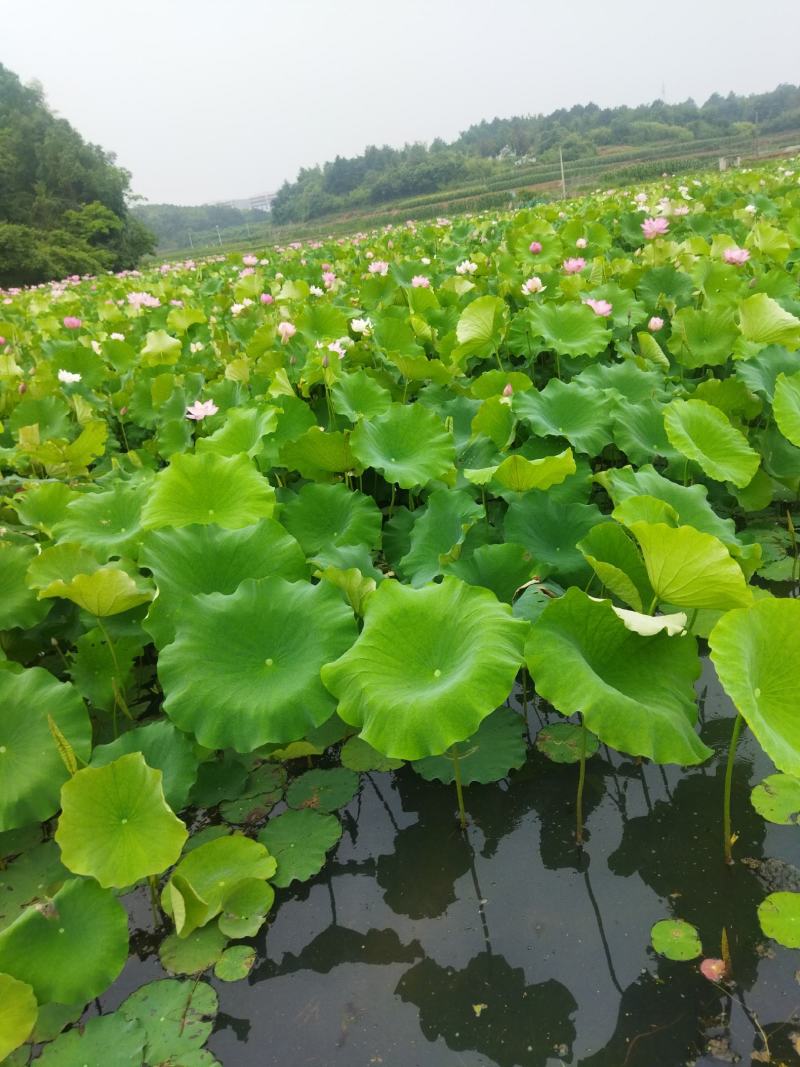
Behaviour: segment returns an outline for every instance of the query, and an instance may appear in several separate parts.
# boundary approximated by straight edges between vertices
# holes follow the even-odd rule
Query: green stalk
[[[725,862],[729,865],[733,863],[732,855],[731,812],[731,796],[733,769],[737,744],[744,721],[741,715],[737,714],[732,733],[728,754],[725,778],[723,814],[724,854]]]
[[[450,756],[453,762],[455,783],[458,802],[459,814],[459,821],[461,830],[465,832],[467,828],[467,823],[463,795],[463,790],[461,777],[459,756],[456,749],[452,749]]]
[[[576,841],[579,846],[583,846],[584,838],[583,813],[583,796],[585,780],[586,760],[586,729],[581,718],[581,746],[579,770],[579,776],[576,801]]]

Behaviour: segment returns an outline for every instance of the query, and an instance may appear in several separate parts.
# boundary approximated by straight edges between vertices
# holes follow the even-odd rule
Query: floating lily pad
[[[524,738],[525,724],[519,713],[502,706],[483,720],[475,734],[464,741],[453,745],[449,751],[458,756],[461,779],[464,785],[475,783],[485,784],[505,778],[512,769],[518,769],[525,762],[526,748]],[[414,768],[426,781],[436,780],[449,784],[455,780],[454,760],[446,754],[441,756],[435,756],[414,762]]]
[[[289,806],[296,809],[308,809],[319,812],[332,812],[349,803],[357,791],[359,782],[358,774],[345,768],[311,770],[296,778],[289,786],[285,797]]]
[[[385,772],[398,769],[403,765],[403,760],[389,758],[384,756],[376,750],[360,737],[355,736],[348,739],[342,748],[340,756],[343,766],[357,772],[375,771],[380,772]]]
[[[259,834],[259,838],[268,848],[277,861],[278,867],[272,881],[276,886],[285,887],[295,880],[306,881],[321,870],[325,862],[326,854],[340,840],[342,829],[339,820],[332,815],[304,809],[297,811],[289,811],[269,821],[267,825]]]
[[[768,821],[782,825],[797,824],[800,820],[800,779],[781,773],[768,776],[752,789],[751,802],[758,813]]]
[[[593,756],[599,748],[599,739],[588,729],[569,723],[555,723],[545,727],[538,732],[535,743],[538,750],[554,763],[571,764],[580,762],[582,750],[587,758]]]
[[[41,1056],[36,1062],[44,1067],[89,1067],[89,1065],[109,1063],[112,1056],[114,1062],[132,1067],[140,1067],[144,1062],[146,1035],[144,1028],[137,1020],[129,1019],[117,1012],[87,1020],[85,1025],[62,1034],[51,1044],[46,1046]]]
[[[658,922],[652,927],[651,936],[653,946],[658,953],[674,961],[685,961],[697,958],[702,952],[702,946],[696,928],[683,920],[663,920]]]
[[[30,985],[6,974],[0,973],[0,1060],[24,1043],[30,1035],[36,1022],[38,1008],[36,998]]]
[[[37,1021],[31,1037],[31,1042],[35,1044],[54,1040],[64,1029],[68,1025],[77,1021],[83,1015],[85,1004],[67,1005],[51,1003],[40,1006]]]
[[[256,961],[256,953],[254,948],[244,945],[236,945],[224,951],[215,965],[214,970],[215,977],[222,981],[229,982],[237,981],[247,977]]]
[[[758,916],[761,927],[765,935],[772,938],[785,947],[790,948],[800,948],[800,892],[777,892],[769,895],[758,907]]]
[[[121,1004],[117,1013],[141,1024],[146,1033],[145,1062],[149,1065],[160,1065],[171,1062],[186,1063],[190,1055],[200,1049],[210,1035],[218,1008],[217,994],[208,983],[185,980],[166,979],[152,982],[138,989]]]
[[[167,972],[177,975],[183,974],[192,975],[201,973],[217,962],[223,954],[227,939],[215,924],[211,924],[194,931],[186,937],[180,937],[176,934],[169,934],[159,946],[159,959]]]
[[[229,938],[253,937],[258,932],[274,902],[275,892],[270,884],[258,878],[249,878],[240,881],[225,898],[223,910],[219,917],[219,929]]]

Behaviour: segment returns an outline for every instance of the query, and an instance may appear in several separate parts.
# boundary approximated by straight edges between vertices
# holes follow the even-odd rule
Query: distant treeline
[[[243,237],[249,225],[262,227],[269,219],[269,214],[262,211],[250,210],[246,211],[220,204],[214,205],[184,206],[169,204],[146,204],[134,206],[133,215],[155,234],[160,249],[185,248],[190,245],[190,235],[199,244],[205,244],[212,240],[217,226],[222,233],[241,228]]]
[[[431,145],[413,144],[398,148],[369,146],[362,155],[350,158],[339,157],[320,166],[302,169],[295,181],[284,183],[272,205],[272,219],[277,224],[301,222],[339,212],[430,193],[491,178],[515,164],[556,162],[561,150],[566,161],[589,158],[616,146],[647,146],[672,142],[679,150],[696,141],[728,136],[748,137],[800,128],[800,86],[782,85],[770,93],[746,96],[713,94],[702,106],[691,100],[670,105],[660,100],[636,107],[601,108],[593,104],[560,109],[548,115],[531,115],[485,121],[467,128],[452,144],[437,138]]]
[[[0,286],[22,285],[65,276],[134,267],[141,255],[154,249],[154,239],[141,222],[131,216],[127,204],[130,174],[114,164],[114,156],[95,145],[86,143],[67,121],[51,113],[39,88],[23,85],[17,76],[0,64]]]

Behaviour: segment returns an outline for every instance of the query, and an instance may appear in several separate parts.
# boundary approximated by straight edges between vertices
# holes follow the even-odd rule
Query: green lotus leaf
[[[345,569],[329,566],[315,572],[315,577],[328,582],[343,593],[347,602],[358,617],[363,616],[366,602],[377,586],[376,580],[371,577],[365,577],[361,571],[355,567]]]
[[[628,630],[607,601],[594,601],[577,589],[570,589],[562,598],[552,601],[532,626],[525,650],[527,664],[538,693],[566,717],[581,711],[586,726],[605,743],[625,753],[650,758],[659,763],[698,764],[712,754],[694,731],[697,715],[693,685],[701,670],[694,639],[690,637],[671,637],[664,633],[645,638]]]
[[[800,320],[783,308],[780,304],[764,292],[753,294],[739,304],[740,326],[741,333],[745,340],[763,345],[780,345],[792,352],[800,348]]]
[[[359,778],[355,772],[343,767],[329,769],[311,769],[292,781],[287,791],[286,800],[290,807],[299,810],[309,809],[314,811],[330,813],[349,803],[358,790]]]
[[[38,1012],[37,1001],[31,986],[9,975],[0,973],[0,1060],[2,1060],[27,1040],[34,1028]]]
[[[198,761],[192,741],[166,720],[159,720],[130,730],[109,744],[96,746],[92,752],[91,763],[92,767],[103,767],[127,753],[141,752],[148,767],[160,771],[163,776],[162,784],[165,801],[173,811],[179,811],[186,805],[190,791],[196,780],[198,771]]]
[[[702,954],[702,945],[696,928],[683,920],[670,919],[657,922],[651,929],[651,938],[653,946],[656,952],[671,960],[678,961],[687,961],[696,958]]]
[[[755,602],[751,607],[727,612],[716,625],[709,638],[711,657],[722,685],[762,747],[780,772],[800,778],[800,722],[796,713],[800,700],[800,647],[797,637],[800,620],[800,600],[767,598]]]
[[[341,484],[332,485],[308,483],[286,501],[281,510],[280,521],[300,545],[307,556],[315,556],[334,546],[366,545],[371,549],[380,545],[382,516],[379,509],[371,498],[357,491],[351,491]]]
[[[338,660],[322,668],[323,681],[339,700],[339,717],[360,729],[362,737],[378,751],[393,758],[414,759],[443,753],[451,745],[475,733],[481,721],[505,700],[511,690],[520,664],[527,623],[513,619],[508,605],[500,604],[492,594],[448,576],[440,584],[413,589],[385,580],[367,604],[364,627],[355,645]]]
[[[254,937],[263,924],[267,914],[273,905],[275,896],[274,890],[270,884],[259,878],[248,878],[241,880],[226,897],[223,910],[219,917],[218,923],[220,931],[227,937]]]
[[[350,442],[353,453],[363,466],[371,466],[380,472],[388,482],[393,482],[406,489],[427,485],[432,480],[444,478],[452,470],[455,457],[455,447],[452,435],[438,416],[421,404],[400,405],[394,403],[385,413],[371,420],[360,422],[352,434]]]
[[[741,568],[721,541],[690,526],[672,527],[662,523],[635,522],[629,525],[641,548],[648,577],[657,601],[685,609],[706,608],[725,610],[744,606],[752,603],[752,591],[747,585]]]
[[[191,915],[185,915],[183,923],[179,923],[179,915],[175,912],[176,929],[179,936],[186,937],[198,926],[203,925],[220,913],[227,899],[240,883],[249,879],[267,880],[275,874],[276,862],[263,845],[236,833],[210,841],[187,853],[175,869],[162,895],[162,904],[169,915],[174,914],[174,896],[170,890],[173,885],[186,900],[185,888],[189,886],[193,895],[192,903],[194,907]],[[203,915],[197,904],[198,900],[203,904]]]
[[[582,753],[586,759],[595,754],[599,747],[599,739],[590,731],[583,727],[570,723],[554,723],[538,731],[536,738],[536,748],[552,762],[562,764],[572,764],[580,762]]]
[[[354,424],[362,419],[371,419],[388,411],[392,401],[391,394],[362,368],[352,373],[341,375],[331,389],[331,400],[334,411]]]
[[[490,397],[483,402],[471,422],[470,426],[473,438],[482,435],[488,437],[497,448],[502,450],[509,446],[513,440],[516,421],[509,402],[503,397]]]
[[[272,879],[273,884],[280,887],[287,887],[294,881],[306,881],[318,873],[324,866],[326,855],[338,842],[342,833],[341,823],[334,815],[306,809],[289,811],[269,821],[259,835],[259,840],[263,842],[277,861],[277,873]]]
[[[85,1024],[60,1035],[53,1043],[46,1046],[37,1062],[44,1067],[88,1067],[88,1065],[114,1062],[131,1067],[140,1067],[145,1063],[144,1054],[147,1033],[138,1021],[129,1019],[119,1013],[115,1013],[88,1019]]]
[[[790,376],[781,373],[777,376],[773,404],[773,413],[780,432],[794,445],[800,448],[800,371]]]
[[[58,848],[53,841],[46,841],[28,849],[11,862],[0,865],[0,932],[15,921],[30,903],[52,896],[64,881],[70,877],[69,873],[60,861]]]
[[[83,493],[70,501],[60,522],[56,524],[53,533],[57,540],[79,544],[100,558],[107,559],[114,555],[135,557],[137,547],[142,535],[140,524],[141,510],[151,491],[152,481],[150,477],[131,481],[120,481],[101,492]]]
[[[102,566],[95,555],[79,545],[70,543],[60,543],[44,549],[32,559],[28,567],[27,582],[30,587],[37,590],[40,598],[60,595],[58,589],[69,583],[75,577],[96,572]]]
[[[613,434],[614,442],[619,449],[624,452],[628,460],[637,464],[644,464],[655,456],[661,456],[670,459],[678,459],[678,454],[669,441],[664,424],[664,405],[661,401],[648,398],[637,403],[619,403],[614,411],[613,424]]]
[[[644,563],[635,543],[622,527],[613,523],[602,523],[594,526],[577,546],[586,558],[606,589],[636,611],[646,611],[654,596]]]
[[[484,515],[484,509],[473,500],[469,493],[464,490],[439,489],[430,494],[425,509],[415,523],[411,535],[409,552],[398,562],[398,569],[405,576],[409,577],[414,587],[419,587],[441,574],[449,562],[458,557],[462,545],[469,531]]]
[[[110,645],[100,627],[94,627],[79,637],[75,643],[75,650],[70,659],[68,670],[69,675],[79,693],[96,708],[111,711],[119,705],[119,699],[133,682],[134,672],[134,661],[142,654],[146,640],[144,634],[118,638]]]
[[[495,296],[488,295],[479,297],[470,303],[460,315],[456,328],[456,334],[459,345],[456,356],[459,361],[474,356],[481,358],[489,357],[498,350],[506,332],[508,321],[508,308],[504,300]]]
[[[800,948],[800,892],[775,892],[767,896],[758,907],[758,917],[761,928],[765,935],[772,938],[785,947],[790,948]]]
[[[466,469],[463,474],[472,483],[482,485],[490,481],[506,490],[514,492],[526,492],[533,489],[544,490],[561,483],[570,475],[575,473],[576,467],[571,448],[567,449],[557,455],[530,460],[521,455],[510,455],[497,466],[473,470]]]
[[[460,774],[463,786],[474,783],[487,784],[507,777],[511,770],[519,769],[526,760],[525,723],[518,713],[506,707],[500,707],[481,722],[476,733],[462,742],[454,744],[445,755],[428,757],[413,763],[414,770],[427,781],[437,780],[450,785],[455,779],[454,756],[458,758]]]
[[[319,680],[320,667],[345,652],[356,636],[355,617],[330,584],[290,583],[278,577],[244,581],[232,595],[214,594],[197,596],[178,622],[176,640],[162,651],[157,667],[165,696],[164,711],[180,729],[193,733],[207,748],[231,748],[247,753],[264,744],[291,742],[328,719],[335,705]]]
[[[191,525],[176,529],[164,529],[148,533],[140,555],[140,564],[150,569],[159,592],[143,624],[160,649],[174,640],[177,624],[186,610],[192,610],[192,596],[201,593],[234,593],[243,581],[276,575],[291,581],[299,581],[308,577],[308,568],[303,551],[294,538],[272,519],[264,519],[243,529],[228,530],[214,525]]]
[[[365,772],[369,771],[386,772],[400,768],[403,764],[402,760],[392,759],[381,754],[359,736],[353,736],[348,739],[341,749],[340,758],[343,766],[357,772]]]
[[[186,937],[180,937],[176,934],[170,934],[160,943],[158,955],[162,965],[167,972],[174,975],[194,975],[199,974],[211,967],[221,958],[227,939],[217,926],[210,924],[194,931]]]
[[[582,386],[575,382],[568,383],[552,378],[541,392],[532,391],[516,395],[512,402],[513,409],[521,421],[529,425],[536,435],[563,437],[579,452],[594,456],[613,440],[613,406],[600,390]]]
[[[672,445],[685,456],[696,462],[707,475],[718,481],[729,481],[740,488],[750,484],[760,464],[760,455],[748,445],[747,438],[735,428],[721,411],[702,400],[691,399],[687,401],[676,399],[664,408],[664,421],[667,434]]]
[[[163,329],[149,330],[146,336],[145,343],[141,350],[142,362],[146,365],[174,364],[179,359],[182,345],[180,340],[171,336]]]
[[[587,305],[575,303],[564,304],[544,303],[537,306],[530,314],[531,332],[543,339],[546,347],[561,355],[570,356],[596,356],[606,348],[611,340],[611,335],[602,316],[598,316]]]
[[[348,434],[337,431],[329,431],[320,426],[314,425],[298,438],[283,445],[280,451],[280,464],[290,470],[299,472],[304,478],[321,480],[333,474],[352,470],[358,466],[351,450]]]
[[[767,821],[782,825],[792,825],[800,822],[800,780],[790,775],[778,773],[767,777],[751,790],[751,802],[758,813]]]
[[[121,972],[128,955],[128,925],[126,912],[113,893],[89,879],[74,879],[66,882],[53,898],[38,906],[29,907],[17,920],[0,934],[0,970],[30,984],[39,1003],[57,1002],[63,1004],[85,1003],[105,991]]]
[[[210,453],[230,457],[245,453],[252,458],[259,457],[263,452],[263,438],[274,433],[278,422],[278,411],[272,407],[232,408],[226,415],[225,423],[212,434],[197,441],[196,450],[197,454]]]
[[[122,613],[152,600],[154,590],[142,579],[133,577],[125,571],[115,566],[105,566],[87,574],[79,574],[66,581],[53,581],[39,596],[46,597],[58,596],[70,600],[97,618],[106,617]]]
[[[203,808],[214,807],[224,800],[232,800],[241,795],[244,789],[248,775],[247,770],[240,758],[232,753],[228,752],[217,758],[201,764],[198,770],[197,780],[191,791],[190,799],[193,804]],[[193,834],[189,844],[195,839]]]
[[[58,809],[60,788],[69,773],[60,756],[58,746],[49,725],[50,718],[73,750],[78,760],[88,760],[91,747],[91,725],[85,705],[71,684],[59,682],[44,669],[34,667],[20,672],[0,671],[0,831],[47,819]]]
[[[31,1036],[31,1043],[36,1044],[48,1041],[53,1041],[64,1029],[68,1025],[79,1020],[85,1009],[85,1005],[64,1005],[51,1003],[40,1006],[36,1025]]]
[[[557,501],[549,494],[534,492],[511,501],[504,523],[505,540],[521,544],[530,552],[534,562],[534,572],[543,578],[551,575],[566,584],[585,584],[592,572],[577,545],[595,525],[604,521],[604,517],[596,506]]]
[[[628,527],[637,522],[643,522],[652,524],[661,523],[674,527],[681,525],[678,514],[672,506],[664,501],[646,494],[625,498],[612,512],[612,518],[621,524]]]
[[[671,334],[667,343],[670,351],[681,365],[688,368],[695,368],[725,364],[730,358],[739,335],[736,326],[732,309],[728,306],[697,309],[688,307],[680,309],[672,319]]]
[[[210,1036],[218,1009],[218,999],[214,990],[208,983],[174,979],[163,979],[151,982],[135,991],[120,1006],[117,1013],[140,1024],[146,1032],[146,1061],[148,1065],[188,1064],[190,1056],[200,1048]]]
[[[168,526],[181,527],[193,524],[213,524],[229,529],[239,529],[271,516],[275,505],[274,491],[267,481],[255,468],[248,457],[242,454],[228,457],[208,452],[199,454],[174,454],[168,467],[157,475],[149,498],[142,509],[141,522],[144,529]]]
[[[64,517],[67,505],[76,495],[73,489],[63,482],[54,481],[34,483],[27,486],[21,494],[16,495],[11,503],[21,522],[41,530],[50,536],[55,525]]]
[[[164,799],[161,771],[148,767],[141,752],[131,752],[102,767],[88,767],[77,771],[63,786],[61,792],[61,812],[55,837],[61,849],[63,863],[73,872],[95,878],[101,886],[123,888],[149,876],[159,874],[176,862],[188,835],[185,825],[176,817]]]
[[[214,976],[221,981],[230,982],[238,981],[247,977],[256,962],[256,952],[254,948],[244,945],[236,945],[224,951],[214,967]]]
[[[482,586],[494,593],[498,600],[511,604],[516,591],[529,580],[534,572],[534,563],[532,555],[523,545],[511,543],[481,545],[467,558],[461,558],[447,566],[446,572],[471,585]]]
[[[0,542],[0,590],[3,594],[0,598],[0,630],[4,630],[19,627],[26,629],[37,625],[47,615],[51,605],[43,603],[29,587],[26,581],[26,573],[31,562],[38,555],[35,546]]]

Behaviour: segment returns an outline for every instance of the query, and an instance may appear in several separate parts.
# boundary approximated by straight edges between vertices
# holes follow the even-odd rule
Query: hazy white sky
[[[670,102],[693,96],[699,103],[714,91],[761,92],[784,82],[800,83],[800,0],[511,0],[135,0],[0,0],[0,61],[24,79],[40,79],[51,107],[66,118],[87,138],[112,151],[133,174],[133,190],[156,202],[197,203],[273,191],[302,166],[360,152],[367,145],[452,137],[479,119],[549,111],[591,101],[601,105],[646,102],[664,94]]]

